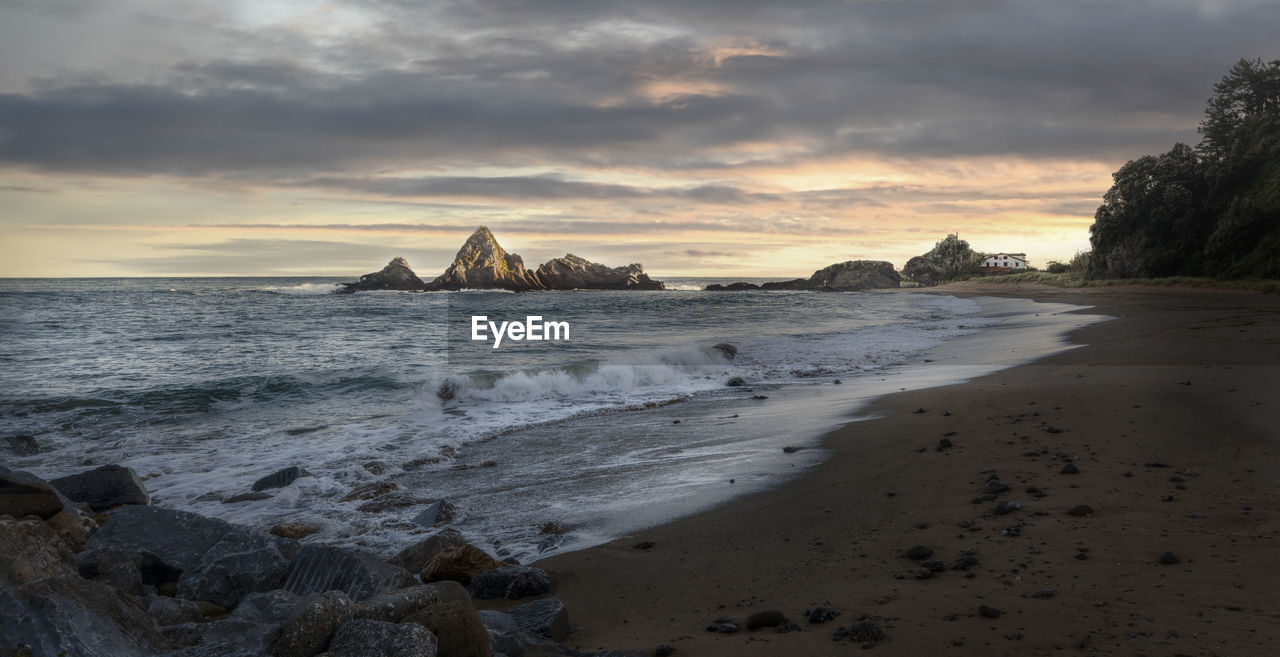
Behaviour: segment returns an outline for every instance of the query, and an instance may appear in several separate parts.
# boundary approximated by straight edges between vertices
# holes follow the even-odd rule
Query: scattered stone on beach
[[[655,657],[669,657],[677,651],[667,643],[660,643],[655,648],[654,653]]]
[[[943,571],[946,568],[941,560],[928,560],[920,563],[920,566],[934,573]]]
[[[1172,565],[1177,564],[1181,561],[1173,552],[1165,551],[1158,559],[1159,563],[1163,565]]]
[[[550,579],[545,571],[535,567],[509,565],[479,574],[471,579],[468,590],[474,598],[481,599],[507,598],[513,600],[543,594],[550,591]]]
[[[25,471],[13,470],[0,465],[0,515],[8,515],[19,519],[28,515],[35,515],[43,519],[47,519],[63,510],[64,505],[55,488],[47,482]]]
[[[905,557],[914,561],[919,561],[927,559],[933,555],[934,551],[932,548],[921,545],[916,545],[903,552]]]
[[[1194,511],[1187,514],[1187,518],[1204,518],[1206,513],[1198,511]]]
[[[781,611],[775,610],[763,610],[752,614],[747,617],[745,621],[745,625],[748,630],[753,630],[766,627],[775,627],[780,625],[786,620]]]
[[[562,602],[555,598],[546,598],[505,610],[521,628],[533,634],[553,641],[560,642],[564,641],[569,634],[570,626],[567,610]]]
[[[741,377],[731,377],[726,383],[727,386],[732,387],[739,387],[747,385],[747,383],[745,379]]]
[[[1071,516],[1082,517],[1090,516],[1095,512],[1093,508],[1085,504],[1080,504],[1070,508],[1066,513]]]
[[[640,550],[648,550],[654,547],[654,542],[645,540],[637,543],[632,546],[633,549]]]
[[[1060,474],[1078,474],[1080,471],[1078,467],[1073,463],[1068,463],[1060,470]]]
[[[406,617],[402,622],[408,624],[417,624],[429,630],[436,636],[440,655],[462,657],[487,657],[491,654],[490,645],[490,636],[475,609],[469,601],[444,602],[426,607]]]
[[[1045,599],[1053,597],[1056,593],[1053,589],[1041,589],[1036,592],[1030,595],[1029,597],[1037,599]]]
[[[826,606],[817,606],[805,612],[809,624],[821,624],[835,619],[840,613]]]
[[[842,380],[841,380],[837,378],[833,382],[833,384],[838,385],[842,384]]]
[[[979,560],[970,555],[965,555],[960,557],[953,563],[952,568],[954,570],[966,571],[970,568],[979,564]]]
[[[948,438],[943,438],[938,441],[937,451],[942,451],[946,449],[952,448],[954,445],[953,441]]]
[[[1010,488],[1009,484],[1003,482],[997,479],[987,481],[983,492],[990,494],[998,494],[1009,490]]]
[[[851,626],[848,631],[848,636],[852,641],[860,643],[872,643],[884,640],[885,636],[883,629],[876,622],[864,620],[856,623]]]
[[[1003,501],[995,507],[994,512],[997,515],[1005,515],[1021,509],[1020,503],[1013,501]]]
[[[429,528],[452,522],[456,514],[455,506],[445,500],[439,500],[430,504],[413,518],[413,522],[418,525]]]
[[[981,616],[987,618],[999,618],[1002,614],[1001,610],[985,605],[979,605],[978,611]]]
[[[341,591],[353,600],[358,602],[376,595],[409,587],[418,583],[414,576],[404,569],[381,560],[371,554],[358,550],[316,545],[306,545],[294,563],[282,588],[301,595],[334,590]]]
[[[712,346],[711,348],[719,351],[722,353],[726,360],[733,360],[736,356],[738,349],[736,346],[730,343],[719,343]]]
[[[468,543],[444,549],[431,559],[421,571],[422,580],[427,583],[445,580],[456,581],[466,586],[476,575],[503,567],[504,564],[490,555],[482,549]]]
[[[912,411],[913,414],[923,414],[927,412],[927,410],[921,407]]]
[[[367,619],[391,622],[399,622],[409,615],[427,607],[443,602],[470,601],[470,596],[462,585],[457,582],[447,580],[414,586],[378,595],[357,603],[355,617],[359,619]]]
[[[913,578],[921,580],[933,578],[933,571],[925,567],[920,567],[912,570]]]
[[[273,651],[274,657],[312,657],[324,651],[331,637],[340,626],[354,619],[355,605],[345,593],[334,589],[320,593],[311,593],[304,598],[283,624],[281,636],[276,643]]]
[[[125,505],[149,505],[151,500],[142,481],[132,468],[118,465],[104,465],[91,470],[51,480],[49,483],[70,500],[87,504],[93,511],[103,511]]]
[[[731,623],[723,623],[718,626],[717,631],[723,634],[730,634],[738,632],[739,628],[737,624]]]
[[[307,523],[299,522],[284,522],[273,526],[267,532],[271,534],[283,538],[297,540],[318,532],[320,527]]]
[[[446,528],[440,530],[428,537],[405,548],[388,561],[413,573],[421,573],[428,563],[437,555],[447,549],[466,545],[467,541],[456,529]]]
[[[254,482],[251,488],[256,492],[269,489],[285,487],[292,483],[299,478],[313,476],[311,473],[302,468],[295,466],[290,466],[261,478]]]
[[[231,504],[255,501],[260,501],[270,499],[273,497],[271,494],[263,492],[248,492],[234,495],[221,501],[224,504]]]
[[[437,638],[431,631],[418,624],[409,623],[401,624],[363,619],[356,619],[341,625],[335,633],[326,652],[326,657],[435,657],[439,654]]]

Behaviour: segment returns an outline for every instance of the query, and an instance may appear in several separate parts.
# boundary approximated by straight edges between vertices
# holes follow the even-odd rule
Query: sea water
[[[156,503],[263,528],[285,521],[314,523],[321,531],[309,540],[370,547],[387,555],[430,530],[412,521],[432,500],[445,499],[456,509],[452,525],[498,554],[525,560],[597,544],[783,481],[822,459],[816,438],[843,422],[866,400],[900,389],[953,382],[1044,354],[1064,344],[1037,338],[1014,357],[995,347],[949,361],[923,356],[958,338],[1004,330],[1007,336],[1034,314],[1061,315],[1069,306],[1001,306],[945,295],[912,293],[700,292],[712,279],[669,279],[667,291],[497,292],[335,294],[337,278],[159,278],[155,279],[0,279],[0,439],[31,435],[40,452],[21,456],[0,445],[6,463],[51,478],[110,463],[132,466],[143,478]],[[472,317],[511,320],[536,316],[569,324],[569,340],[493,344],[471,340]],[[293,465],[312,473],[258,501],[223,503],[269,473]],[[390,503],[372,509],[366,500],[343,501],[354,488],[377,481],[396,484]],[[1077,318],[1049,325],[1055,336],[1082,322]],[[564,533],[543,533],[550,522]]]

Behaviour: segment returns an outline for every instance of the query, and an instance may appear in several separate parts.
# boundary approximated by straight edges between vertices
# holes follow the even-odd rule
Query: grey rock
[[[178,583],[177,596],[182,598],[206,600],[229,609],[235,608],[244,596],[252,593],[265,592],[278,588],[289,574],[291,563],[275,546],[270,545],[244,552],[232,552],[207,561],[194,572],[184,573]],[[217,553],[216,547],[209,552]]]
[[[980,605],[978,610],[980,615],[987,618],[998,618],[1003,614],[1000,610],[984,605]]]
[[[920,567],[913,570],[912,573],[915,579],[929,579],[933,577],[933,572],[925,567]]]
[[[882,261],[857,260],[834,264],[815,272],[809,279],[808,289],[830,291],[857,291],[871,289],[900,287],[901,277],[890,262]]]
[[[86,543],[85,549],[107,549],[152,556],[167,566],[179,571],[192,570],[199,566],[202,556],[234,527],[229,523],[190,512],[157,507],[129,506],[118,510]]]
[[[431,560],[444,550],[463,546],[467,544],[461,533],[451,528],[445,528],[425,539],[407,547],[393,557],[389,562],[414,573],[420,573]]]
[[[258,623],[277,624],[282,624],[302,602],[302,596],[283,590],[274,590],[270,591],[246,594],[232,613],[232,617]]]
[[[364,275],[355,283],[346,283],[343,288],[337,291],[343,293],[353,293],[361,291],[388,290],[417,291],[425,289],[426,285],[413,271],[403,257],[395,257],[382,270]]]
[[[77,474],[51,480],[51,484],[69,499],[86,504],[95,511],[103,511],[125,505],[150,505],[150,498],[142,481],[132,468],[118,465],[106,465]]]
[[[934,286],[941,282],[945,273],[945,269],[931,260],[926,256],[915,256],[906,262],[902,271],[903,276],[922,286]]]
[[[267,500],[272,498],[272,495],[264,492],[249,492],[234,495],[222,500],[222,504],[233,504],[246,502]]]
[[[159,627],[163,627],[203,622],[203,617],[198,606],[193,601],[174,598],[151,593],[143,596],[143,601],[147,614]]]
[[[439,652],[443,655],[454,657],[489,657],[491,653],[491,639],[471,602],[452,601],[440,603],[426,607],[406,617],[402,622],[408,624],[418,624],[428,629],[436,636]]]
[[[455,514],[454,506],[445,500],[439,500],[427,506],[412,519],[414,523],[424,527],[431,528],[439,524],[451,522]]]
[[[883,629],[877,623],[870,621],[861,621],[853,624],[849,629],[848,635],[851,640],[855,642],[866,643],[870,642],[872,643],[884,640],[885,636]]]
[[[506,613],[495,611],[480,611],[476,613],[490,636],[490,647],[495,657],[500,654],[509,657],[584,657],[582,653],[525,631]],[[595,653],[597,657],[605,653]]]
[[[726,285],[718,284],[710,284],[704,287],[703,291],[719,292],[722,291],[749,291],[761,289],[759,285],[747,282],[735,282]]]
[[[15,470],[0,465],[0,515],[9,515],[19,519],[28,515],[35,515],[43,519],[47,519],[63,510],[64,504],[53,486],[41,479],[25,471]]]
[[[283,588],[300,595],[335,590],[343,592],[354,600],[359,601],[381,594],[413,586],[419,582],[413,575],[404,569],[381,560],[371,554],[361,551],[327,546],[307,545],[302,550],[292,567]]]
[[[170,653],[166,653],[166,657],[260,657],[271,654],[271,650],[281,632],[280,625],[251,622],[241,618],[233,617],[209,622],[200,622],[166,628],[164,636],[186,647]]]
[[[732,387],[738,387],[745,386],[747,383],[745,379],[741,377],[731,377],[726,383],[727,386]]]
[[[313,475],[304,469],[296,466],[292,466],[278,471],[258,479],[252,486],[252,491],[257,492],[270,489],[285,487],[302,477],[309,477]]]
[[[1173,552],[1164,552],[1159,558],[1159,563],[1163,565],[1172,565],[1177,564],[1181,561]]]
[[[1005,515],[1021,509],[1020,503],[1013,501],[1007,501],[999,503],[995,508],[993,512],[997,515]]]
[[[1094,513],[1094,509],[1086,504],[1081,504],[1072,507],[1067,512],[1067,514],[1072,516],[1083,517],[1091,515]]]
[[[1078,467],[1073,463],[1066,463],[1060,471],[1060,474],[1078,474],[1080,471]]]
[[[2,440],[7,449],[15,455],[22,456],[34,455],[40,452],[40,446],[32,435],[19,435],[7,436]]]
[[[435,657],[438,653],[436,636],[421,625],[411,623],[399,624],[388,622],[364,619],[358,619],[346,623],[339,627],[332,639],[327,653],[328,657]]]
[[[748,630],[753,630],[766,627],[776,627],[782,624],[786,620],[782,612],[775,610],[765,610],[753,613],[746,618],[745,625]]]
[[[86,580],[76,574],[43,578],[17,586],[0,588],[0,644],[6,651],[25,644],[33,657],[152,657],[168,647],[164,639],[137,603],[122,596],[106,585]]]
[[[1007,491],[1010,487],[1008,484],[998,480],[989,480],[984,488],[985,493],[998,494]]]
[[[375,596],[357,604],[355,618],[390,622],[400,622],[407,616],[429,606],[443,602],[469,602],[471,598],[465,588],[457,582],[448,580],[439,582],[414,586],[396,591]]]
[[[533,275],[543,288],[555,290],[584,289],[629,290],[661,290],[666,288],[662,282],[651,280],[640,264],[633,264],[612,268],[602,264],[592,262],[572,254],[568,254],[561,258],[555,258],[541,265]]]
[[[117,550],[102,549],[84,551],[76,556],[77,568],[81,576],[105,584],[122,593],[141,596],[143,583],[140,567],[143,559],[133,554]]]
[[[346,594],[335,590],[306,596],[284,622],[279,640],[275,643],[273,654],[277,657],[312,657],[325,650],[334,632],[342,625],[354,619],[355,605]]]
[[[544,594],[550,591],[550,580],[546,572],[537,568],[526,566],[506,566],[474,576],[467,588],[473,597],[479,599],[505,598],[514,600],[524,597]]]
[[[555,598],[546,598],[505,610],[524,631],[558,642],[562,642],[567,638],[570,628],[568,613],[563,603]]]

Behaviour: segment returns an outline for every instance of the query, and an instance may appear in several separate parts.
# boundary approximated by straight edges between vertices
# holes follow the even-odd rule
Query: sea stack
[[[498,243],[488,227],[480,226],[466,241],[457,253],[454,260],[444,273],[426,285],[428,291],[469,289],[503,289],[517,291],[546,289],[525,266],[520,256],[507,253]]]
[[[547,289],[564,290],[568,289],[639,290],[664,290],[663,282],[651,280],[644,272],[642,265],[635,263],[621,267],[611,268],[602,264],[592,262],[572,254],[567,254],[563,257],[553,259],[541,265],[535,273],[536,278]]]

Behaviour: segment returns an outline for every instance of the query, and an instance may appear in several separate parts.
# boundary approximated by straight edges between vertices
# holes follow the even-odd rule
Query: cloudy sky
[[[902,263],[956,230],[980,250],[1026,251],[1035,265],[1087,248],[1087,228],[1113,171],[1130,158],[1198,140],[1194,128],[1213,85],[1239,57],[1280,58],[1280,4],[1272,0],[1181,0],[1069,1],[935,0],[768,2],[753,0],[436,0],[218,0],[0,0],[0,276],[53,276],[361,274],[403,254],[424,277],[439,273],[471,230],[483,223],[530,265],[569,251],[614,265],[640,261],[654,275],[802,275],[834,261],[864,257]]]

